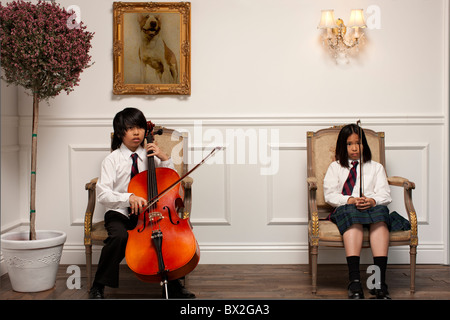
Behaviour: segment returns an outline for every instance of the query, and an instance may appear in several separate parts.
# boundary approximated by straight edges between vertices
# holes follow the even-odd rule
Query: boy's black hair
[[[347,140],[350,135],[356,133],[361,140],[360,133],[360,127],[355,124],[350,124],[345,126],[340,130],[336,144],[335,159],[339,162],[342,167],[349,167],[348,159],[347,144]],[[364,163],[371,161],[372,157],[371,151],[366,139],[366,137],[363,129],[361,129],[362,135],[363,152],[362,157]]]
[[[114,135],[111,144],[111,150],[116,150],[121,146],[123,138],[127,130],[131,128],[138,127],[147,130],[147,121],[143,113],[139,109],[133,108],[126,108],[116,114],[113,120]]]

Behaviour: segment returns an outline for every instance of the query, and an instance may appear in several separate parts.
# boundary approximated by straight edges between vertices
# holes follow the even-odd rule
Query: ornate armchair
[[[92,282],[92,245],[95,244],[103,245],[103,242],[108,236],[104,226],[104,221],[93,223],[93,218],[96,202],[96,185],[98,178],[94,178],[84,186],[88,193],[88,202],[85,214],[84,227],[84,242],[85,248],[88,290]],[[175,168],[180,176],[184,175],[188,170],[188,166],[185,160],[185,150],[187,150],[188,136],[186,132],[181,133],[172,129],[155,126],[154,131],[163,129],[162,135],[155,135],[155,140],[163,151],[173,159]],[[189,219],[191,210],[191,186],[193,181],[190,177],[186,177],[181,183],[181,196],[184,200],[184,206],[178,214],[185,219]]]
[[[329,165],[334,159],[336,140],[341,127],[333,127],[313,132],[307,132],[307,174],[308,196],[308,223],[309,262],[312,279],[312,294],[317,293],[317,267],[319,246],[338,247],[343,247],[343,239],[334,223],[325,219],[333,209],[324,201],[323,180]],[[412,191],[415,187],[414,183],[405,178],[392,176],[388,178],[389,185],[403,187],[404,191],[404,203],[411,226],[411,230],[390,232],[390,246],[410,245],[410,290],[412,294],[415,290],[416,249],[418,244],[417,218],[412,199]],[[384,132],[375,132],[368,129],[364,129],[368,143],[371,149],[373,160],[378,162],[385,166],[385,147]],[[369,235],[367,230],[364,231],[363,247],[369,247]]]

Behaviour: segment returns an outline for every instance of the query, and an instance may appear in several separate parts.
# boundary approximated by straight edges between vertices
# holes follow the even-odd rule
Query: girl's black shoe
[[[372,289],[368,292],[372,295],[376,295],[375,296],[376,299],[380,299],[391,300],[391,298],[389,295],[388,289],[386,284],[381,284],[380,287],[380,289]]]

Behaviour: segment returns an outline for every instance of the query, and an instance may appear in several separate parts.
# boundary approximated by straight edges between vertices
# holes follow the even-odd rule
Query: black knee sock
[[[360,280],[360,269],[359,271],[360,263],[360,257],[358,256],[350,256],[346,258],[347,260],[348,267],[349,273],[349,280],[351,281],[356,280]]]
[[[388,257],[386,256],[378,256],[380,257],[375,257],[373,258],[374,264],[380,268],[380,278],[381,284],[385,284],[386,279],[386,275],[387,263]]]

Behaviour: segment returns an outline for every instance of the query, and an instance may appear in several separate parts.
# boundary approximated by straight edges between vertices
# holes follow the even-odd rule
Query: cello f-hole
[[[138,230],[139,233],[143,232],[145,229],[147,224],[146,217],[147,219],[147,215],[146,212],[148,211],[145,211],[141,214],[143,214],[143,223],[142,228]]]
[[[171,223],[174,225],[178,225],[179,223],[179,222],[178,220],[175,224],[172,219],[171,212],[170,208],[167,206],[165,206],[162,208],[168,211],[168,215]]]

